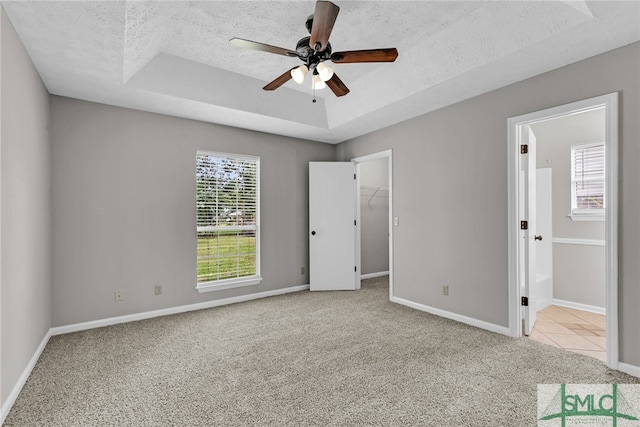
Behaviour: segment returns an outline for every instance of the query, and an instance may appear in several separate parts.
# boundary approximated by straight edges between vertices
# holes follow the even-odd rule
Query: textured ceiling
[[[303,1],[82,1],[6,2],[2,3],[50,92],[58,95],[330,143],[340,142],[570,63],[640,40],[640,3],[636,1],[473,1],[469,2],[447,1],[334,1],[341,9],[330,39],[334,51],[394,47],[400,52],[396,63],[372,64],[335,64],[334,69],[352,92],[338,99],[327,89],[317,93],[318,103],[311,103],[313,96],[308,79],[302,86],[291,81],[272,93],[260,89],[284,71],[300,63],[297,59],[261,52],[238,49],[228,43],[235,36],[295,50],[296,41],[308,34],[303,23],[314,10],[315,2]]]

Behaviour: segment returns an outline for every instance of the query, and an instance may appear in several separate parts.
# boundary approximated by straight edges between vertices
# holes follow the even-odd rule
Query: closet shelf
[[[360,188],[362,190],[369,190],[373,191],[373,193],[369,199],[367,203],[369,207],[371,207],[370,203],[379,191],[388,191],[388,187],[376,186],[371,186],[361,185]]]
[[[380,190],[384,191],[388,191],[388,189],[387,187],[379,186],[372,186],[362,185],[361,184],[360,189],[376,191],[380,191]]]

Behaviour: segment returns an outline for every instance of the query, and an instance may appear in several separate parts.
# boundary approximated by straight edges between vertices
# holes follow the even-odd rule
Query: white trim
[[[621,362],[618,362],[618,366],[617,370],[624,373],[631,375],[635,377],[640,378],[640,366],[637,366]]]
[[[606,356],[607,366],[613,369],[617,369],[619,364],[618,297],[618,208],[618,176],[619,172],[618,133],[619,124],[618,107],[619,100],[617,92],[601,97],[606,107],[606,114],[605,123],[606,131],[605,140],[607,153],[605,157],[605,193],[607,198],[605,216],[605,238],[606,242],[605,251],[606,262],[605,267],[606,293],[606,346],[607,352]]]
[[[572,221],[581,222],[603,222],[605,221],[605,217],[604,213],[600,215],[596,214],[574,214],[576,213],[567,215]]]
[[[0,426],[4,423],[5,419],[17,398],[48,342],[51,336],[86,330],[118,324],[192,311],[210,308],[278,295],[308,290],[310,285],[302,285],[268,291],[241,296],[169,308],[86,322],[57,327],[53,327],[49,329],[31,359],[0,409]]]
[[[1,394],[3,365],[2,362],[2,340],[0,335],[0,426],[2,426],[9,409],[10,409],[11,405],[5,410],[5,406],[3,404]],[[2,288],[3,290],[2,281],[2,250],[1,252],[2,244],[0,244],[0,332],[2,329]],[[2,102],[0,102],[0,179],[2,175],[2,170],[1,166],[2,162],[2,153],[4,150],[2,140]],[[1,42],[2,38],[2,14],[5,13],[1,5],[0,7],[0,47],[2,44]],[[0,58],[0,101],[2,98],[2,72],[1,55]],[[0,185],[0,224],[2,224],[2,185]],[[0,225],[0,243],[2,242],[2,228]],[[50,153],[48,158],[51,158]]]
[[[472,326],[492,332],[509,336],[511,335],[510,328],[483,321],[447,311],[432,307],[413,302],[397,297],[393,297],[390,301],[403,305],[422,311]]]
[[[250,295],[203,303],[189,305],[126,316],[122,316],[113,318],[58,327],[50,328],[43,339],[6,400],[0,409],[0,427],[3,423],[45,348],[51,336],[90,329],[138,320],[196,310],[209,308],[266,297],[307,290],[309,289],[309,285],[301,285],[292,287]],[[390,300],[396,303],[483,329],[504,335],[511,336],[511,329],[505,327],[419,304],[395,297]],[[640,366],[619,362],[616,370],[640,378]]]
[[[588,239],[574,238],[553,238],[551,243],[558,244],[565,244],[580,245],[597,246],[601,246],[605,247],[606,245],[605,240]]]
[[[0,426],[3,424],[8,414],[15,402],[22,389],[41,355],[47,344],[51,336],[51,329],[49,329],[40,343],[32,357],[20,376],[0,409]]]
[[[163,316],[198,310],[211,308],[226,305],[283,294],[302,291],[310,289],[308,284],[257,293],[234,297],[175,307],[121,316],[92,321],[73,324],[64,326],[54,327],[50,330],[52,336],[102,327],[147,319]]]
[[[260,156],[241,154],[216,151],[206,150],[197,150],[196,153],[198,155],[209,155],[219,157],[223,157],[251,161],[260,161]]]
[[[196,289],[199,293],[215,291],[235,288],[249,286],[253,286],[258,284],[262,281],[262,277],[250,276],[238,278],[221,280],[199,283],[196,285]]]
[[[602,315],[606,315],[606,311],[605,307],[601,307],[579,303],[554,298],[552,301],[552,304],[558,306],[565,307],[588,312],[594,313]]]
[[[383,151],[354,158],[351,161],[356,164],[356,184],[357,200],[356,207],[357,220],[356,235],[356,259],[358,271],[361,271],[361,239],[360,194],[360,168],[359,164],[363,162],[384,158],[388,159],[387,165],[389,201],[389,222],[388,226],[389,234],[389,297],[392,301],[394,297],[394,236],[393,213],[393,149]],[[357,283],[357,289],[360,289],[360,280]]]
[[[233,225],[229,226],[225,225],[220,226],[197,226],[195,230],[199,233],[202,232],[225,231],[235,232],[236,231],[257,231],[257,225],[242,225],[244,226],[238,225],[237,226]]]
[[[507,140],[508,144],[507,151],[507,223],[508,233],[507,252],[508,270],[507,274],[508,282],[508,296],[507,294],[510,336],[519,338],[522,334],[522,316],[520,308],[514,301],[519,301],[521,296],[520,286],[519,237],[520,221],[518,217],[519,203],[519,190],[520,174],[519,159],[520,151],[516,149],[519,144],[518,129],[518,122],[513,118],[508,118]]]
[[[508,200],[508,280],[509,328],[511,336],[518,337],[522,335],[519,279],[520,273],[518,240],[519,234],[518,201],[519,175],[518,171],[519,149],[519,127],[563,116],[570,115],[605,107],[606,115],[605,121],[607,153],[605,160],[606,164],[605,191],[607,195],[607,208],[605,214],[605,250],[606,264],[605,268],[606,294],[606,329],[607,367],[617,370],[619,353],[618,306],[618,257],[617,253],[618,241],[618,128],[619,124],[618,113],[618,94],[614,92],[609,94],[526,114],[508,119],[508,174],[507,178]]]
[[[366,274],[360,275],[361,279],[367,279],[385,276],[389,275],[389,271],[381,271],[383,272],[379,272]]]
[[[355,243],[354,247],[355,253],[354,257],[356,266],[356,272],[355,289],[357,290],[361,289],[362,276],[357,276],[362,271],[361,240],[362,235],[361,224],[362,221],[361,216],[361,206],[360,206],[362,194],[362,186],[360,185],[361,163],[351,160],[355,167],[355,172],[356,184],[355,189],[356,193],[355,202],[355,226],[356,224],[355,233]]]

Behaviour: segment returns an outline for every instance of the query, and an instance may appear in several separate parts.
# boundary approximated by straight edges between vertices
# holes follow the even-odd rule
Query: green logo
[[[611,393],[597,393],[588,391],[588,386],[577,387],[577,392],[567,393],[566,384],[561,384],[559,389],[545,409],[540,420],[545,421],[557,419],[561,420],[561,426],[565,427],[568,419],[572,417],[581,417],[581,420],[585,420],[591,417],[600,417],[604,421],[605,417],[609,417],[613,427],[616,427],[619,419],[634,421],[639,420],[625,397],[620,391],[617,384],[613,384]],[[539,397],[540,395],[540,385],[539,387]]]

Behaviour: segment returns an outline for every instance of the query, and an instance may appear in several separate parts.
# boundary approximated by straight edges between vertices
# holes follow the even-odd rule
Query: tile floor
[[[538,312],[534,328],[529,338],[539,342],[600,359],[606,362],[605,316],[593,313],[557,306],[551,306]]]

